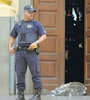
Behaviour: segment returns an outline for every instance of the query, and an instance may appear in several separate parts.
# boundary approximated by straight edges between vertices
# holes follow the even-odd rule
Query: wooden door
[[[35,19],[40,21],[43,25],[46,30],[47,34],[47,39],[40,45],[41,49],[40,60],[40,70],[42,78],[42,80],[44,88],[48,89],[50,90],[55,88],[63,83],[64,83],[65,67],[65,60],[64,56],[65,52],[65,0],[34,0],[34,7],[37,11],[34,17]]]
[[[84,46],[85,50],[84,57],[85,58],[84,63],[85,68],[84,81],[85,85],[88,87],[88,91],[86,92],[90,92],[90,0],[85,0],[85,36],[84,34],[85,41]]]

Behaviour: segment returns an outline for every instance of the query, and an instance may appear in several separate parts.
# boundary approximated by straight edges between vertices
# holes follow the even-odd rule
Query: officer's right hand
[[[15,54],[16,52],[13,47],[9,47],[9,51],[11,54]]]

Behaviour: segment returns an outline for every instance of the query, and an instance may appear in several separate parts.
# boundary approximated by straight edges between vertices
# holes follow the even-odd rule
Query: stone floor
[[[73,96],[69,97],[65,96],[54,96],[56,97],[52,96],[42,96],[42,98],[41,96],[42,100],[90,100],[90,96]],[[0,98],[0,100],[15,100],[17,96],[13,96],[1,95]],[[29,100],[29,98],[33,97],[31,96],[26,95],[25,98],[25,100]]]

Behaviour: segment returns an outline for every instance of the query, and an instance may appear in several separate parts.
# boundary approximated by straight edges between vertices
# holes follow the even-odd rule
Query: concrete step
[[[42,99],[40,100],[90,100],[90,96],[70,96],[72,97],[64,96],[41,96]],[[10,96],[4,95],[0,95],[0,100],[14,100],[18,97],[16,96]],[[25,100],[29,100],[29,98],[33,97],[30,95],[31,96],[27,95],[25,96]]]

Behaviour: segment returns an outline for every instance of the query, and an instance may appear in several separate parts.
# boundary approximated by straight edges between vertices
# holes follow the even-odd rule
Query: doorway
[[[66,24],[65,25],[65,52],[66,50],[65,54],[66,52],[65,65],[65,83],[71,82],[75,82],[73,81],[84,83],[84,0],[66,0],[66,6],[65,4],[66,9],[66,13],[65,20]]]

